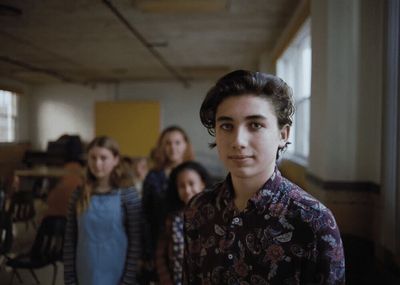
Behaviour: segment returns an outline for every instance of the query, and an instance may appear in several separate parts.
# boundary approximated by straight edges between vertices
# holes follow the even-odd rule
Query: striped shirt
[[[120,284],[136,284],[136,278],[137,264],[140,253],[140,233],[141,211],[141,203],[140,198],[137,192],[134,188],[129,188],[125,189],[121,189],[121,206],[125,214],[124,219],[124,223],[126,227],[126,232],[128,240],[128,250],[125,265],[124,272],[122,276]],[[68,208],[66,232],[65,234],[63,260],[64,260],[64,281],[66,285],[78,284],[76,270],[76,252],[78,236],[77,227],[78,229],[77,221],[76,204],[82,192],[82,189],[77,189],[72,195]]]

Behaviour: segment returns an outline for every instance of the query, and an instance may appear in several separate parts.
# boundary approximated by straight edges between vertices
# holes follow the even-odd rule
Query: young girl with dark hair
[[[84,188],[79,188],[73,193],[68,210],[66,234],[64,244],[64,278],[65,284],[103,285],[135,284],[140,237],[141,208],[139,196],[136,190],[130,186],[131,182],[120,162],[119,148],[116,141],[106,136],[96,137],[87,147],[87,167]]]
[[[156,262],[157,271],[160,280],[160,284],[167,285],[177,285],[182,284],[184,245],[183,220],[183,209],[192,197],[201,192],[209,185],[209,174],[203,166],[196,162],[190,161],[181,164],[174,169],[171,173],[167,192],[168,214],[165,225],[165,229],[158,243]]]

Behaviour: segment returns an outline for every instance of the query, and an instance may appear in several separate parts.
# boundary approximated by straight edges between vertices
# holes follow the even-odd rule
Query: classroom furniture
[[[0,266],[0,270],[2,269],[5,262],[8,258],[8,253],[10,252],[12,245],[13,241],[12,224],[11,216],[6,212],[2,210],[1,212],[0,210],[0,259],[1,257]]]
[[[24,177],[43,178],[57,178],[61,177],[67,173],[63,167],[53,167],[41,166],[43,167],[38,167],[26,169],[19,169],[15,170],[14,174],[20,177]]]
[[[38,165],[57,166],[61,166],[69,161],[84,161],[84,147],[79,135],[62,135],[55,141],[50,141],[47,143],[47,147],[46,151],[28,150],[25,153],[22,161],[26,166],[31,167]]]
[[[15,274],[22,284],[22,279],[18,272],[18,269],[26,269],[30,271],[37,284],[41,284],[34,271],[35,270],[49,265],[53,265],[53,273],[52,284],[55,285],[58,269],[57,262],[62,260],[62,253],[66,222],[66,218],[62,216],[46,216],[42,221],[38,230],[33,244],[31,248],[30,252],[18,256],[7,261],[7,266],[10,266],[13,270],[10,284],[13,284]]]
[[[34,193],[30,191],[17,191],[12,194],[11,199],[10,206],[8,212],[10,214],[13,223],[17,223],[21,222],[25,223],[27,230],[30,222],[35,229],[36,227],[35,217],[36,213],[34,206]]]

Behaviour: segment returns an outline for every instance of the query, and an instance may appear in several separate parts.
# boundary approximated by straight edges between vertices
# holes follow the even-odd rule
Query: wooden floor
[[[355,285],[373,285],[377,284],[388,285],[400,285],[400,273],[398,269],[390,268],[379,263],[374,256],[374,246],[373,242],[353,236],[348,236],[344,235],[342,238],[345,250],[346,264],[346,284]]]

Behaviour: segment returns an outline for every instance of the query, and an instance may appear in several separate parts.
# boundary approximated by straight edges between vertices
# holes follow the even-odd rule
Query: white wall
[[[314,0],[312,4],[312,43],[313,57],[311,111],[311,131],[309,169],[311,173],[325,180],[352,181],[369,181],[380,184],[381,134],[381,101],[383,89],[382,83],[383,77],[382,26],[383,14],[381,1],[338,0],[334,1],[322,1]]]
[[[111,100],[111,95],[105,87],[98,87],[94,89],[88,88],[82,86],[69,84],[53,84],[35,87],[32,91],[31,97],[31,109],[32,115],[29,123],[32,131],[32,136],[31,138],[33,147],[38,149],[45,150],[47,146],[48,141],[57,139],[64,133],[80,135],[83,140],[90,141],[94,135],[94,102],[100,100]]]
[[[192,142],[197,160],[206,165],[213,174],[219,176],[224,175],[224,171],[217,158],[216,151],[208,149],[208,143],[213,141],[199,121],[199,111],[201,103],[212,82],[195,82],[188,89],[176,82],[143,82],[139,83],[131,82],[117,85],[102,85],[92,88],[69,84],[55,84],[35,87],[32,96],[32,115],[30,125],[32,132],[32,143],[36,148],[45,149],[49,140],[54,140],[64,133],[79,134],[83,140],[88,141],[94,136],[94,105],[95,101],[114,100],[155,100],[161,103],[161,128],[174,124],[179,125],[186,130]]]
[[[365,180],[370,180],[379,184],[381,175],[382,155],[382,102],[384,95],[384,36],[385,32],[384,13],[384,1],[366,0],[362,0],[360,10],[361,14],[360,41],[361,48],[359,53],[360,61],[359,94],[359,105],[358,103],[360,127],[358,129],[357,140],[358,157],[357,155],[358,171],[358,176]]]

